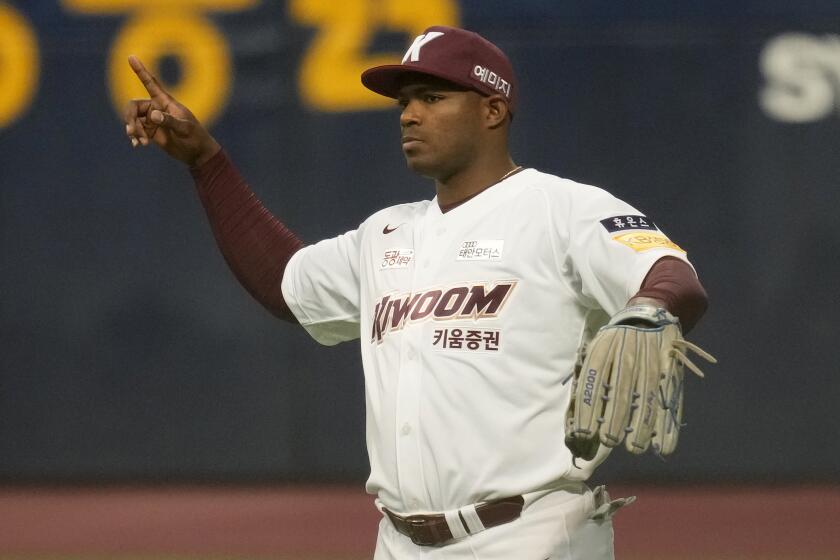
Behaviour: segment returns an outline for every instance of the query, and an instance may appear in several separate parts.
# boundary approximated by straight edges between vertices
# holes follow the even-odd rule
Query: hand
[[[129,101],[124,116],[126,132],[134,147],[148,145],[152,141],[171,156],[193,167],[199,166],[208,160],[222,148],[190,111],[171,96],[136,56],[132,55],[127,60],[149,94],[150,99],[136,99]]]

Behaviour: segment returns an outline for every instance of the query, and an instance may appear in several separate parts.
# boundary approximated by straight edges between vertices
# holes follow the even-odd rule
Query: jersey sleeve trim
[[[295,275],[297,262],[301,256],[307,252],[310,247],[304,247],[295,253],[288,262],[281,281],[281,289],[285,300],[289,308],[302,326],[312,324],[311,318],[307,315],[305,311],[299,304],[296,296]]]
[[[644,266],[639,266],[632,274],[628,275],[628,282],[626,289],[628,295],[628,299],[632,298],[640,289],[644,280],[656,262],[665,257],[674,257],[688,264],[697,276],[696,270],[687,258],[685,253],[664,249],[647,252],[643,261]]]
[[[284,274],[282,281],[282,286],[283,293],[289,307],[302,326],[315,326],[330,323],[334,321],[339,322],[345,322],[349,320],[358,322],[359,318],[359,314],[345,314],[333,316],[319,320],[313,320],[306,312],[304,308],[300,305],[296,296],[296,290],[294,274]],[[296,253],[289,262],[286,271],[290,270],[294,273],[298,258],[307,251],[309,247],[305,247]]]
[[[330,346],[346,341],[358,338],[359,327],[358,322],[358,316],[353,314],[347,314],[317,321],[313,321],[300,304],[296,295],[295,275],[296,271],[296,261],[301,254],[306,252],[306,247],[296,253],[289,262],[281,283],[283,294],[289,308],[300,324],[316,342],[323,345]],[[326,331],[317,327],[330,323],[331,329]]]

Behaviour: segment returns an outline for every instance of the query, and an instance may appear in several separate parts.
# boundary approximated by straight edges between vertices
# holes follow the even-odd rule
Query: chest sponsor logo
[[[677,245],[668,239],[665,235],[660,232],[653,233],[633,232],[629,232],[613,236],[612,239],[632,249],[637,252],[643,252],[652,249],[659,249],[663,248],[672,249],[684,253],[686,252]]]
[[[414,257],[414,249],[398,248],[386,250],[380,265],[379,269],[383,270],[407,268]]]
[[[608,232],[612,233],[629,230],[658,230],[657,226],[650,220],[646,217],[641,215],[623,215],[608,218],[600,221],[602,225],[606,228]]]
[[[408,323],[416,323],[428,320],[441,321],[470,318],[474,321],[497,317],[517,284],[515,280],[497,282],[491,285],[481,283],[461,285],[393,296],[387,295],[381,298],[374,306],[371,336],[371,342],[381,343],[389,332],[400,330]]]
[[[461,261],[485,261],[500,260],[502,256],[504,244],[504,240],[476,240],[472,241],[464,241],[459,249],[456,260]]]
[[[501,336],[500,329],[483,329],[457,328],[434,329],[432,347],[437,350],[447,350],[465,352],[483,352],[494,353],[499,351]]]

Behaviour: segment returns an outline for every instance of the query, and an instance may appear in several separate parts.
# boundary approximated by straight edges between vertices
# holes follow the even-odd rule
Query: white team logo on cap
[[[417,36],[414,41],[403,57],[402,61],[403,65],[409,58],[411,62],[415,62],[419,61],[420,51],[423,46],[429,42],[445,34],[443,33],[444,32],[432,31],[422,35]]]

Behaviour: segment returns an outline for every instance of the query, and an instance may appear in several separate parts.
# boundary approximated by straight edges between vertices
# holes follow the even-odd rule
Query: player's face
[[[480,107],[482,96],[474,91],[464,89],[449,82],[426,76],[412,76],[406,80],[400,90],[398,102],[402,110],[400,118],[402,147],[409,168],[421,175],[440,180],[445,180],[466,168],[475,160],[479,150],[482,127]]]

